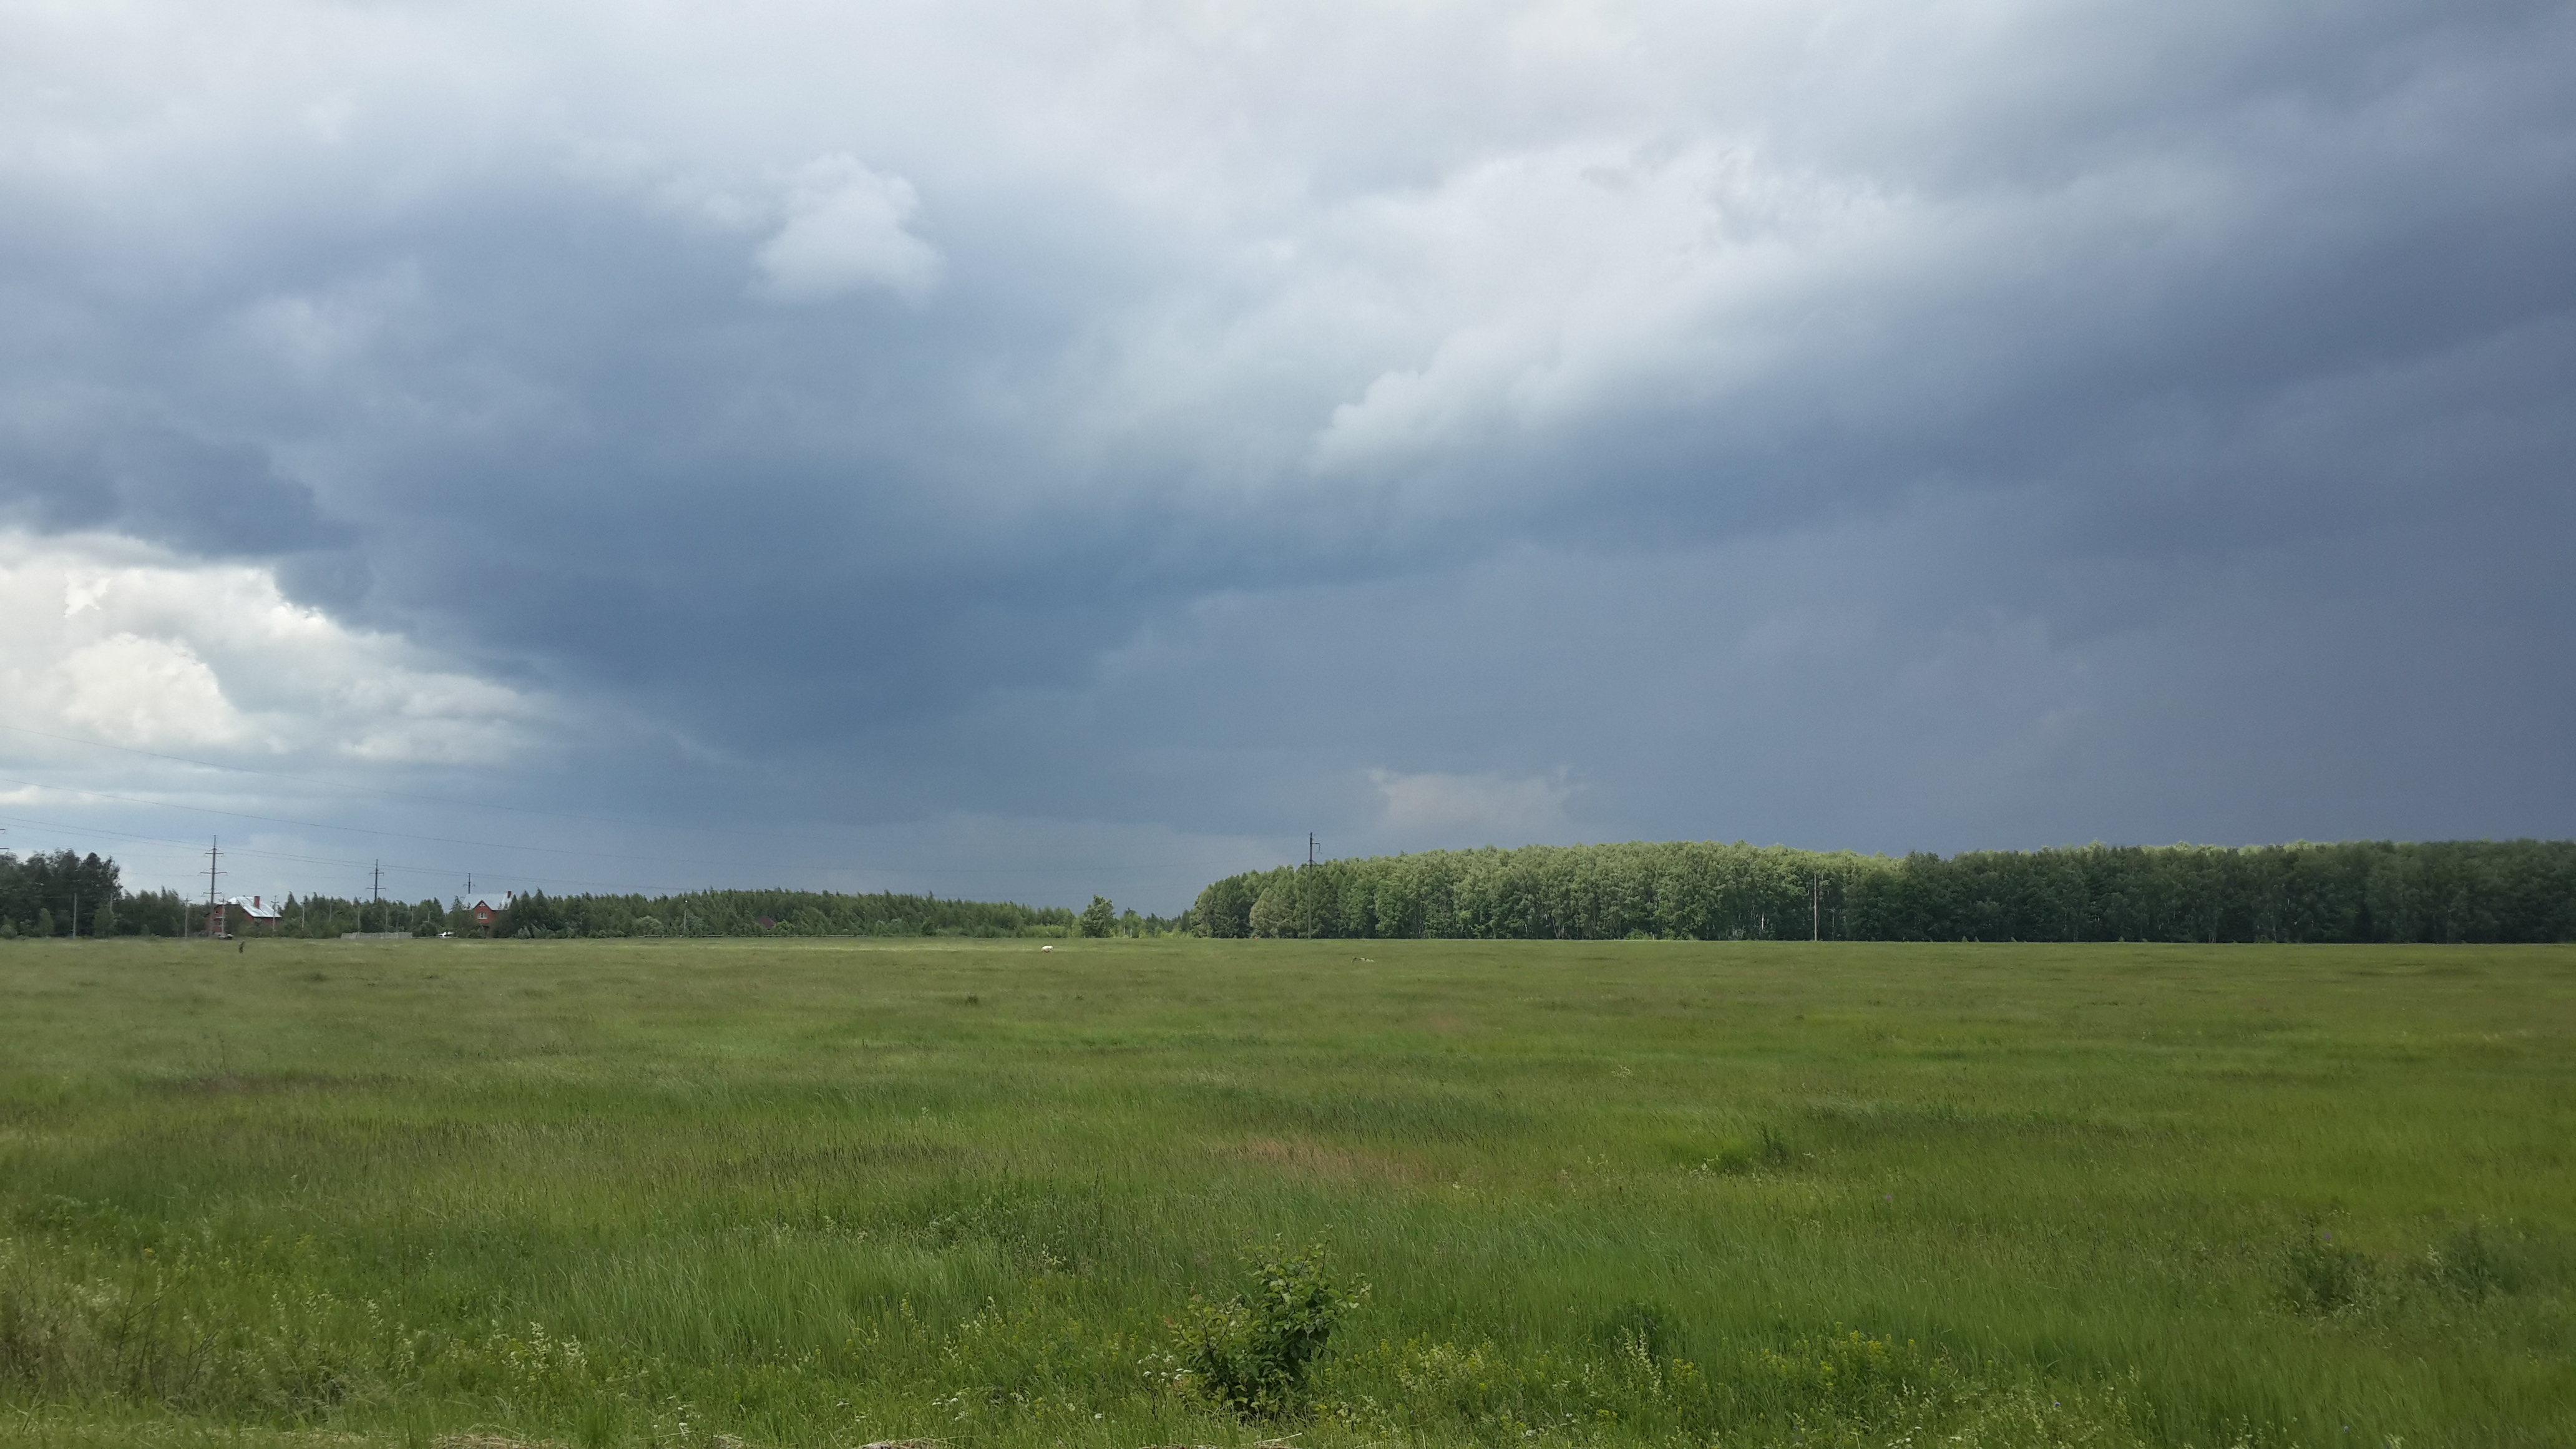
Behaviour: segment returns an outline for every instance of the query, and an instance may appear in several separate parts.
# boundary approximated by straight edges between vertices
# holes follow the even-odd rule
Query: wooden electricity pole
[[[209,883],[207,901],[207,918],[206,933],[210,939],[216,934],[215,925],[218,907],[217,882],[219,874],[219,836],[210,837],[209,864]]]

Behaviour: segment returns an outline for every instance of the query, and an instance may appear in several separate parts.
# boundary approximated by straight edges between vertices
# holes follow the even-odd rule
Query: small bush
[[[1766,1124],[1759,1126],[1753,1140],[1730,1140],[1721,1144],[1716,1154],[1699,1163],[1697,1170],[1705,1174],[1727,1176],[1761,1174],[1786,1171],[1795,1164],[1797,1153],[1787,1137]]]
[[[1659,1304],[1643,1301],[1631,1301],[1616,1308],[1603,1322],[1595,1335],[1596,1340],[1610,1348],[1652,1362],[1667,1361],[1676,1355],[1671,1315]]]
[[[2285,1290],[2290,1304],[2295,1310],[2320,1315],[2336,1314],[2359,1306],[2370,1293],[2374,1276],[2371,1262],[2363,1253],[2336,1242],[2332,1233],[2311,1220],[2303,1236],[2294,1242],[2285,1255]]]
[[[2520,1286],[2520,1271],[2503,1245],[2490,1236],[2478,1222],[2472,1222],[2453,1230],[2442,1243],[2428,1250],[2421,1268],[2422,1276],[2434,1286],[2474,1302],[2481,1301],[2492,1294],[2510,1292]]]
[[[1220,1305],[1193,1298],[1189,1312],[1177,1326],[1180,1359],[1189,1384],[1245,1418],[1291,1413],[1304,1398],[1311,1372],[1336,1326],[1365,1298],[1366,1285],[1345,1288],[1331,1276],[1322,1248],[1315,1246],[1293,1254],[1274,1249],[1254,1255],[1248,1291]]]

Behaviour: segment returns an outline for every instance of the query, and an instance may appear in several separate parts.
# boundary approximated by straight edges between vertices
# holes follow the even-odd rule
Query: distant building
[[[264,896],[254,895],[249,897],[233,896],[209,914],[210,934],[226,935],[273,934],[283,928],[282,908],[276,903],[265,902]]]
[[[507,917],[513,903],[513,894],[505,892],[495,895],[485,895],[472,898],[466,903],[475,925],[488,937],[503,934],[507,928]]]

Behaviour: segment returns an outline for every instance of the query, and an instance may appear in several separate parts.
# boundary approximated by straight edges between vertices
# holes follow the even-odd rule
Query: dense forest
[[[2355,842],[2244,847],[2083,847],[1896,857],[1694,842],[1467,850],[1338,860],[1229,877],[1205,888],[1189,915],[1192,930],[1215,937],[1603,939],[1607,938],[2048,941],[2276,942],[2552,942],[2576,940],[2576,841]]]

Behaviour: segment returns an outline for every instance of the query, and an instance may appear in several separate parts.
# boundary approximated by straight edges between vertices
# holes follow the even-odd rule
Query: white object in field
[[[1040,947],[1042,952],[1052,952],[1055,948],[1051,943]]]

